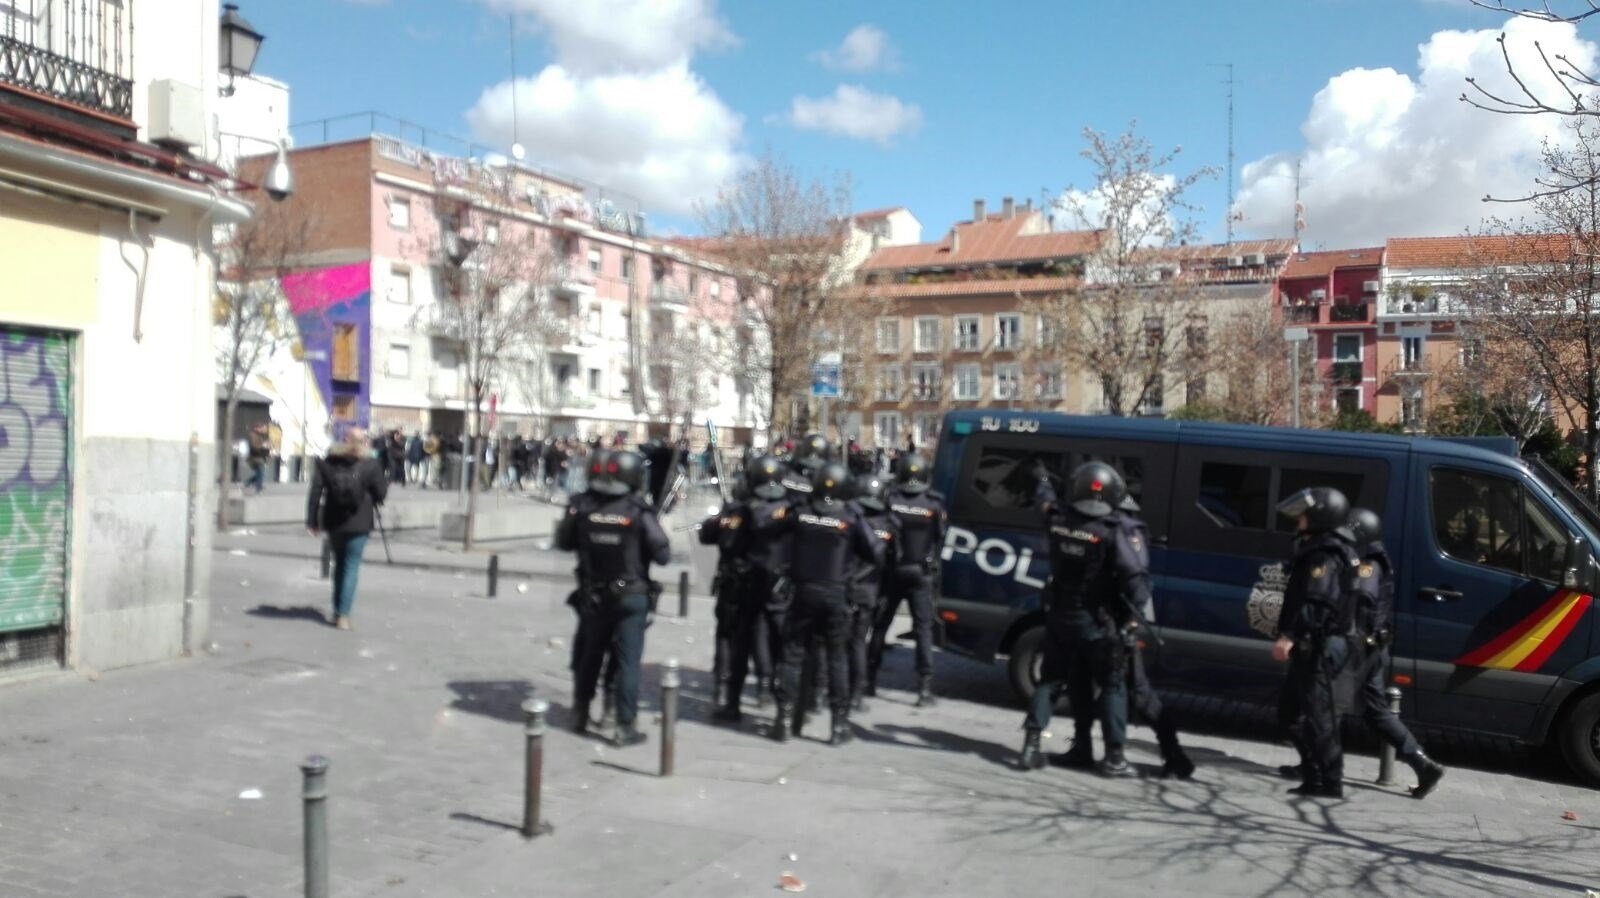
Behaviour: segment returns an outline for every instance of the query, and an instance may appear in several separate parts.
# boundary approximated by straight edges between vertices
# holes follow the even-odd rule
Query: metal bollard
[[[331,555],[331,540],[326,536],[322,539],[320,559],[320,579],[328,579],[330,575]]]
[[[302,763],[303,785],[305,898],[329,898],[329,868],[326,798],[326,774],[329,764],[327,759],[319,755],[311,755]]]
[[[1377,784],[1387,786],[1395,785],[1397,781],[1395,774],[1395,764],[1396,754],[1394,746],[1385,741],[1380,750],[1380,766]],[[1398,716],[1401,709],[1403,692],[1398,688],[1391,685],[1384,691],[1390,711]]]
[[[489,558],[487,589],[487,597],[494,598],[497,594],[497,585],[499,573],[499,558],[498,554],[491,554]]]
[[[523,837],[530,839],[553,832],[553,826],[541,820],[540,810],[542,785],[543,740],[546,729],[545,718],[549,708],[548,701],[534,699],[524,703],[526,744],[525,767],[525,801],[523,822],[521,830]]]
[[[661,684],[662,690],[661,706],[662,710],[661,725],[660,775],[664,777],[673,775],[675,763],[675,726],[678,708],[678,698],[680,683],[680,665],[678,659],[670,658],[665,662]]]
[[[681,571],[679,579],[679,609],[678,614],[679,618],[687,618],[689,611],[689,573],[686,571]]]

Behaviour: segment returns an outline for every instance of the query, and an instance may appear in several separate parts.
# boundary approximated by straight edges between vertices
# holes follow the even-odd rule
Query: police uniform
[[[765,456],[746,468],[746,478],[752,494],[738,504],[736,513],[724,516],[721,529],[731,537],[729,550],[743,569],[738,581],[730,646],[728,677],[722,705],[714,714],[718,722],[731,723],[742,719],[741,707],[743,688],[753,662],[761,682],[772,676],[781,646],[785,597],[777,595],[776,586],[788,563],[787,541],[779,534],[772,532],[771,521],[790,504],[781,489],[772,490],[781,476],[778,460]]]
[[[947,514],[942,495],[926,488],[927,465],[919,456],[902,458],[896,486],[890,490],[887,501],[889,509],[898,519],[901,539],[894,566],[889,579],[890,591],[875,625],[869,659],[868,694],[875,693],[876,676],[882,664],[888,632],[902,600],[910,607],[916,646],[915,669],[919,678],[918,706],[932,702],[934,592],[939,553],[942,549],[947,521]]]
[[[707,518],[699,527],[699,542],[703,545],[715,545],[718,551],[717,569],[713,584],[715,630],[713,673],[715,692],[714,703],[717,708],[725,704],[727,686],[743,580],[747,574],[748,564],[738,553],[738,542],[746,513],[743,501],[729,501],[718,513]]]
[[[882,546],[883,554],[881,563],[876,565],[858,560],[850,581],[851,624],[848,657],[853,710],[861,710],[869,678],[869,644],[883,605],[889,573],[895,569],[901,540],[900,517],[888,509],[881,496],[864,496],[858,501],[865,522],[873,531]],[[857,482],[875,482],[876,478],[869,474],[857,477]]]
[[[848,593],[849,577],[856,561],[878,564],[882,560],[879,542],[853,502],[848,501],[849,475],[842,465],[826,464],[817,472],[812,501],[781,510],[764,526],[768,532],[786,534],[789,540],[789,575],[795,595],[784,626],[783,655],[775,685],[777,715],[772,735],[781,740],[787,738],[790,712],[798,698],[802,664],[808,647],[818,635],[827,651],[829,701],[833,716],[832,740],[835,745],[849,740],[848,718],[850,701],[846,652],[850,623]]]
[[[1175,724],[1149,682],[1143,661],[1143,641],[1136,638],[1129,647],[1129,707],[1143,722],[1154,730],[1163,763],[1162,776],[1189,779],[1194,771],[1194,765],[1182,749]],[[1153,624],[1154,613],[1149,584],[1148,550],[1149,540],[1147,527],[1137,514],[1137,505],[1126,499],[1111,518],[1119,533],[1119,543],[1126,545],[1137,558],[1137,564],[1143,570],[1131,595],[1124,595],[1131,602],[1135,596],[1144,596],[1139,609],[1142,626]]]
[[[632,472],[633,481],[618,480],[628,492],[620,495],[608,494],[609,482],[604,480],[598,488],[606,497],[584,510],[570,509],[557,529],[555,544],[560,549],[578,552],[582,567],[592,579],[589,587],[597,593],[592,632],[585,642],[575,678],[574,729],[585,730],[606,650],[612,652],[618,666],[616,708],[618,745],[633,744],[645,738],[636,728],[640,667],[646,623],[651,609],[649,564],[666,564],[670,557],[669,541],[648,501],[635,493],[642,465],[635,457],[620,466]],[[607,462],[608,473],[617,476],[618,461]]]

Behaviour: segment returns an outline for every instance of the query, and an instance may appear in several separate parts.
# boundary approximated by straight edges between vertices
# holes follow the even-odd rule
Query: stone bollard
[[[543,759],[543,738],[546,731],[546,720],[549,704],[543,700],[533,699],[524,703],[526,745],[525,752],[525,800],[523,821],[521,831],[524,838],[530,839],[553,832],[553,826],[541,820],[542,767]]]
[[[1394,746],[1385,741],[1380,750],[1380,766],[1377,784],[1387,786],[1395,785],[1397,781],[1395,774],[1395,766],[1396,752]],[[1398,688],[1391,686],[1384,690],[1390,711],[1398,716],[1401,709],[1403,692]]]
[[[491,554],[489,560],[487,578],[487,596],[491,598],[496,597],[499,572],[499,558],[498,554]]]
[[[675,763],[675,726],[678,708],[678,699],[680,683],[680,665],[678,659],[672,658],[665,662],[661,684],[662,691],[661,706],[662,711],[661,726],[660,775],[664,777],[673,775]]]
[[[302,763],[303,781],[304,848],[305,898],[329,898],[329,875],[326,774],[329,764],[327,758],[313,754]]]
[[[689,573],[683,570],[680,574],[678,587],[679,597],[679,603],[678,618],[687,618],[689,611]]]

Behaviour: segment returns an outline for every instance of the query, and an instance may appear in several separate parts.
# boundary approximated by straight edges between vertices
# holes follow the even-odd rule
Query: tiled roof
[[[1327,277],[1334,269],[1357,267],[1375,267],[1384,264],[1384,247],[1369,247],[1349,250],[1323,251],[1296,254],[1290,259],[1281,276],[1287,278]]]
[[[860,267],[865,270],[971,266],[991,263],[1041,261],[1082,256],[1100,247],[1102,235],[1100,231],[1051,232],[1044,230],[1042,215],[1037,212],[1023,212],[1009,219],[994,215],[981,222],[968,222],[955,225],[953,246],[950,236],[938,242],[880,248]]]
[[[1077,288],[1081,281],[1074,277],[1041,277],[986,280],[946,281],[931,283],[916,283],[863,285],[852,289],[845,295],[851,297],[866,297],[905,298],[943,296],[967,296],[1046,293]]]
[[[1574,251],[1570,237],[1558,234],[1537,234],[1533,235],[1437,237],[1431,238],[1389,238],[1386,248],[1386,263],[1389,268],[1445,269],[1449,268],[1556,261],[1569,258]]]
[[[1227,257],[1261,254],[1270,258],[1288,255],[1294,251],[1295,241],[1291,238],[1273,238],[1258,240],[1235,241],[1230,244],[1201,244],[1166,247],[1137,251],[1131,255],[1136,261],[1167,261],[1190,262],[1227,259]]]
[[[905,210],[906,206],[897,206],[854,213],[853,218],[858,221],[863,220],[885,218],[894,213]]]

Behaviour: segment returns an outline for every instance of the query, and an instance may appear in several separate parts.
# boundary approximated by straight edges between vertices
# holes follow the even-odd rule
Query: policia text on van
[[[1343,433],[1010,412],[960,412],[947,415],[935,465],[934,485],[951,503],[938,608],[944,646],[983,658],[1009,654],[1012,685],[1025,696],[1036,683],[1043,632],[1039,593],[1049,576],[1048,557],[1034,502],[1036,464],[1060,478],[1087,458],[1108,461],[1121,472],[1150,529],[1156,615],[1163,643],[1147,646],[1149,673],[1159,689],[1273,707],[1283,674],[1270,652],[1293,535],[1273,509],[1281,499],[1309,486],[1327,486],[1380,513],[1397,567],[1392,682],[1403,690],[1406,721],[1440,735],[1473,734],[1533,745],[1553,742],[1578,775],[1600,786],[1600,636],[1591,607],[1599,582],[1600,517],[1557,478],[1511,456],[1453,442]]]

